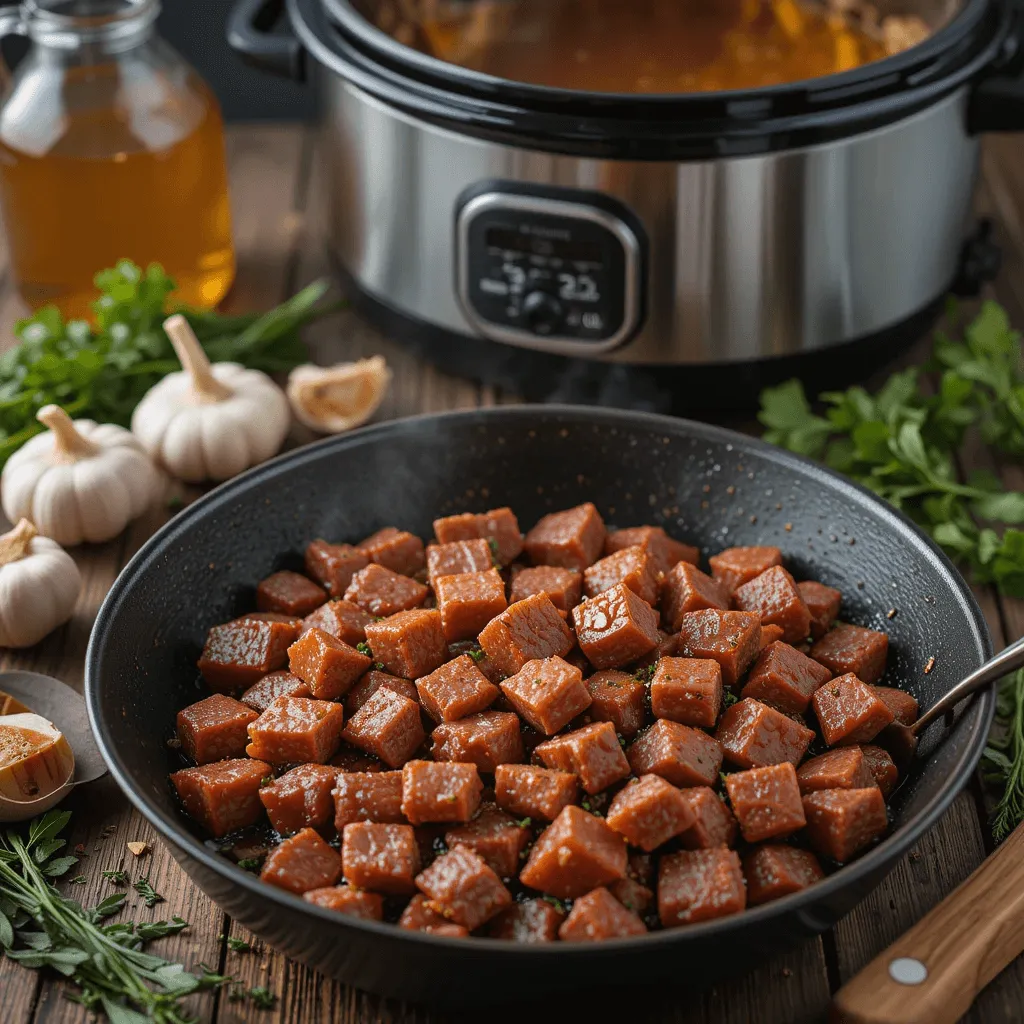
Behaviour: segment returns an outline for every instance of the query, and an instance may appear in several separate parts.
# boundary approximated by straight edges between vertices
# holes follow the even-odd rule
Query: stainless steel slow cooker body
[[[572,93],[500,81],[439,62],[394,42],[363,19],[346,0],[286,0],[297,42],[275,60],[295,59],[298,45],[311,54],[323,101],[323,150],[329,186],[329,241],[349,281],[376,306],[442,337],[484,339],[546,353],[644,365],[734,364],[819,351],[889,331],[935,305],[957,275],[970,212],[981,128],[1024,125],[1013,88],[1017,33],[1009,4],[971,0],[942,29],[910,52],[838,76],[753,92],[681,97],[621,97]],[[267,3],[245,0],[235,12],[233,42],[252,56],[252,13]]]

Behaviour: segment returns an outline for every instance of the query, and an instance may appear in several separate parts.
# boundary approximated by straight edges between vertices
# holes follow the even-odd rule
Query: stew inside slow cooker
[[[916,13],[882,13],[877,6],[858,0],[828,0],[827,4],[794,0],[355,0],[355,8],[374,25],[404,44],[449,63],[508,80],[573,90],[652,94],[748,89],[793,82],[848,70],[912,47],[927,37],[935,25]]]

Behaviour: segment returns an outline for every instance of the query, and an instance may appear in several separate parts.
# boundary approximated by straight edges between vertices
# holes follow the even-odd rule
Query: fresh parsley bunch
[[[855,480],[909,515],[980,583],[993,583],[1007,596],[1024,597],[1024,531],[1015,527],[1024,522],[1024,492],[1007,491],[994,473],[976,472],[964,483],[958,479],[956,460],[968,428],[976,428],[986,443],[1001,453],[1018,455],[1024,452],[1024,374],[1021,369],[1021,335],[1011,329],[1005,309],[989,301],[966,327],[959,342],[941,332],[936,336],[931,363],[923,369],[938,374],[938,387],[934,392],[922,387],[922,371],[913,368],[893,374],[875,395],[860,387],[819,395],[825,415],[815,415],[799,381],[793,380],[762,393],[760,420],[767,428],[765,440],[821,461]]]
[[[46,404],[60,404],[72,416],[128,426],[133,410],[148,390],[166,374],[181,369],[161,323],[174,308],[171,297],[176,286],[157,263],[144,270],[127,260],[99,273],[94,281],[100,293],[94,305],[95,322],[64,320],[56,307],[49,306],[15,325],[20,344],[0,356],[0,469],[12,453],[44,428],[34,420],[36,412]],[[287,371],[307,359],[299,331],[304,326],[338,307],[321,301],[328,286],[322,280],[308,286],[285,303],[267,313],[226,316],[215,312],[182,309],[212,361],[232,361],[269,373]]]
[[[102,923],[122,909],[126,898],[123,892],[114,893],[90,910],[60,893],[52,881],[65,875],[79,858],[61,853],[67,843],[61,836],[70,818],[70,812],[53,811],[32,821],[26,831],[11,828],[0,839],[0,948],[7,957],[29,968],[50,967],[69,979],[79,990],[71,997],[90,1010],[104,1012],[112,1024],[187,1024],[191,1019],[182,1006],[183,998],[199,990],[223,984],[231,979],[211,973],[193,974],[176,964],[142,950],[149,941],[182,931],[188,924],[180,918],[135,924],[131,922]]]

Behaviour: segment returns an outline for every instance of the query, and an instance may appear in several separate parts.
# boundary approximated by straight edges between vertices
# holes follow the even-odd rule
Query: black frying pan
[[[636,983],[664,977],[689,985],[702,985],[829,927],[868,893],[948,807],[980,757],[995,706],[991,691],[970,703],[950,729],[934,728],[924,738],[914,770],[891,802],[892,834],[858,860],[801,894],[719,921],[604,944],[527,947],[488,940],[445,939],[339,916],[265,884],[209,849],[176,808],[165,776],[173,766],[166,746],[177,710],[204,695],[194,667],[208,627],[254,607],[254,583],[276,569],[301,566],[301,551],[312,537],[353,542],[390,523],[428,537],[434,516],[510,504],[526,529],[544,513],[593,499],[610,525],[657,523],[709,553],[735,544],[777,544],[797,577],[818,579],[844,592],[843,617],[891,634],[888,682],[908,688],[926,708],[990,655],[990,642],[981,613],[962,579],[941,553],[906,520],[866,492],[814,464],[730,431],[680,420],[628,412],[551,406],[489,409],[415,418],[365,429],[290,453],[221,487],[179,514],[141,550],[117,580],[98,616],[87,655],[86,688],[93,728],[113,776],[165,839],[184,869],[225,911],[287,955],[361,988],[411,999],[504,999],[586,987],[614,977]]]

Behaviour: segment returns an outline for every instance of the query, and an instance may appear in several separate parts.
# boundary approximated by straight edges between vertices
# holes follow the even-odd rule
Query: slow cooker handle
[[[1024,9],[1018,9],[1003,43],[1002,51],[993,66],[995,71],[977,82],[970,96],[967,118],[967,131],[973,135],[990,132],[1024,131]]]
[[[255,68],[300,81],[305,81],[305,51],[298,39],[290,31],[276,32],[272,30],[284,11],[284,0],[237,0],[229,15],[227,23],[227,37],[229,45],[240,55],[244,62]]]

